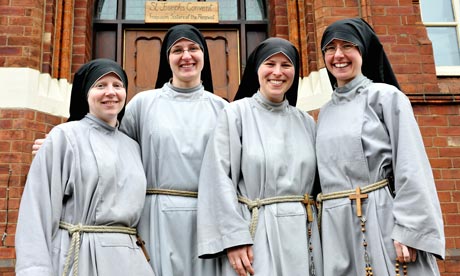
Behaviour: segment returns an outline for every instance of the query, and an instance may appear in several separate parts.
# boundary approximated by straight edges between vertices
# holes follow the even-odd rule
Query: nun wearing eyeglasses
[[[315,187],[319,185],[316,181],[316,158],[314,149],[315,135],[315,123],[311,116],[295,107],[299,80],[299,57],[297,49],[288,41],[280,38],[269,38],[261,43],[249,57],[245,71],[234,102],[229,105],[220,116],[215,130],[209,141],[201,169],[198,204],[198,253],[201,258],[222,258],[222,275],[242,276],[253,275],[268,276],[291,275],[322,275],[322,257],[314,203],[312,194]]]
[[[412,275],[440,275],[435,257],[443,259],[445,255],[445,245],[442,215],[432,172],[419,129],[409,99],[401,91],[381,43],[370,25],[360,18],[339,20],[327,27],[322,37],[321,45],[323,56],[334,90],[331,100],[321,108],[317,125],[316,150],[322,194],[317,197],[322,206],[321,223],[324,262],[324,275]]]
[[[121,130],[140,143],[144,168],[147,178],[147,195],[145,207],[138,228],[151,256],[151,264],[157,276],[199,276],[213,276],[218,275],[216,260],[200,260],[197,253],[196,226],[198,180],[203,156],[208,139],[216,123],[217,114],[229,103],[213,93],[213,88],[210,64],[206,42],[199,30],[190,25],[182,24],[170,28],[164,38],[161,50],[160,63],[156,85],[157,89],[139,93],[128,103],[125,115],[121,124]]]
[[[16,257],[16,276],[79,275],[91,276],[124,275],[154,276],[153,271],[137,242],[136,228],[144,206],[146,183],[139,146],[136,142],[118,130],[118,122],[123,116],[128,82],[125,72],[116,62],[106,59],[96,59],[85,64],[75,74],[71,94],[69,122],[54,127],[51,131],[34,158],[29,171],[21,202],[15,239]]]

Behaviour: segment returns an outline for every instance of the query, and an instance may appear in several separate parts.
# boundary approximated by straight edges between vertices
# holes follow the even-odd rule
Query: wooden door
[[[124,57],[124,67],[127,73],[129,83],[128,100],[130,100],[136,93],[154,88],[158,71],[160,49],[166,30],[134,30],[126,29],[125,34]],[[214,93],[231,101],[234,97],[240,80],[239,47],[239,43],[238,39],[239,35],[237,30],[205,30],[201,29],[208,46],[213,78]]]

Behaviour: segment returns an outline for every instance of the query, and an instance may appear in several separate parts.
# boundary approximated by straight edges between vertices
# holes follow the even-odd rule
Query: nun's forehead
[[[124,82],[120,75],[116,72],[112,70],[110,71],[108,71],[101,74],[100,75],[93,83],[92,86],[96,84],[99,80],[105,77],[110,75],[117,78],[118,79],[123,82]]]
[[[338,38],[339,37],[334,37],[329,40],[329,41],[325,43],[325,46],[327,46],[332,43],[335,42],[346,42],[354,44],[356,44],[356,42],[350,39]]]
[[[186,37],[180,37],[176,39],[171,45],[171,47],[175,46],[178,43],[184,40],[186,40],[187,41],[195,44],[199,44],[198,42],[193,40],[193,39]]]
[[[281,54],[287,58],[290,62],[291,64],[295,64],[294,63],[288,55],[283,50],[279,50],[275,52],[271,54],[270,54],[264,59],[263,59],[262,63],[266,61],[276,55]]]

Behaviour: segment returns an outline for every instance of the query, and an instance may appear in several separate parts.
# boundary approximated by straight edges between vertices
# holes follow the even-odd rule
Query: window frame
[[[453,14],[453,20],[455,21],[449,22],[427,22],[423,21],[423,16],[421,16],[423,23],[426,28],[431,27],[455,27],[456,32],[457,36],[457,45],[460,50],[460,5],[458,0],[450,0]],[[436,76],[460,76],[460,65],[456,66],[437,66],[435,63],[436,71]],[[420,7],[421,15],[423,14],[423,9]],[[426,0],[429,1],[433,0]]]

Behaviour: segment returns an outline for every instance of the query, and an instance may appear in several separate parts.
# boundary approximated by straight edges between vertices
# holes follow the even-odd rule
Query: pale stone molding
[[[0,108],[27,108],[62,117],[68,117],[69,113],[69,109],[71,85],[66,79],[54,79],[48,74],[41,74],[38,70],[27,68],[21,68],[5,67],[0,69],[0,82],[2,86],[0,89]]]
[[[296,106],[302,110],[309,111],[318,109],[328,101],[331,97],[332,92],[332,88],[328,76],[327,71],[324,67],[318,71],[311,72],[309,76],[307,77],[300,78],[299,85],[298,97]]]

